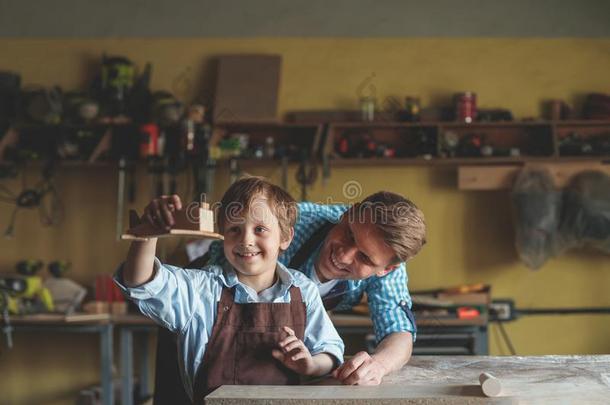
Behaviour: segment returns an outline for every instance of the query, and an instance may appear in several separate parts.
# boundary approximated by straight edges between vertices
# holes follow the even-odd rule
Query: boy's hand
[[[143,218],[153,225],[165,229],[169,229],[175,224],[173,213],[177,210],[182,210],[182,204],[179,196],[175,194],[170,196],[165,195],[154,199],[145,207],[144,211]]]
[[[302,375],[315,375],[317,367],[311,354],[302,341],[295,336],[295,332],[291,328],[284,326],[282,334],[282,340],[278,343],[279,349],[272,350],[273,357],[281,362],[288,368]]]

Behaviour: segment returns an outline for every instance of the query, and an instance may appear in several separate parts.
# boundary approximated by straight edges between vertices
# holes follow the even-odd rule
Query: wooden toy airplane
[[[152,238],[157,238],[177,236],[224,240],[223,236],[214,232],[214,215],[213,211],[209,209],[209,204],[202,202],[201,203],[193,203],[182,209],[173,212],[175,223],[169,230],[153,225],[143,220],[141,220],[135,210],[130,210],[129,217],[130,227],[125,234],[121,235],[121,239],[126,240],[133,240],[146,241]],[[196,207],[192,205],[196,204]]]

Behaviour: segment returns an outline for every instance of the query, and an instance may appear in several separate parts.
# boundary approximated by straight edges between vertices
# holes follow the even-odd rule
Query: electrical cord
[[[520,309],[514,308],[511,319],[503,320],[498,319],[498,312],[493,308],[489,308],[489,314],[492,319],[492,322],[496,322],[497,325],[503,340],[512,355],[516,355],[515,349],[509,336],[504,327],[504,322],[514,320],[521,316],[528,315],[557,315],[600,314],[610,314],[610,307],[594,307],[572,308],[532,308]]]
[[[10,218],[9,223],[4,233],[4,237],[11,238],[14,236],[14,227],[17,214],[20,209],[31,209],[38,208],[40,220],[43,226],[51,226],[59,224],[63,218],[64,208],[53,180],[54,165],[50,161],[43,169],[42,179],[33,187],[29,188],[26,186],[25,173],[22,178],[22,191],[16,194],[3,185],[0,188],[2,195],[0,195],[0,201],[15,205]]]
[[[503,339],[510,352],[511,355],[516,355],[516,352],[511,340],[506,331],[503,325],[503,322],[497,322],[497,324]]]
[[[555,315],[578,314],[610,314],[610,307],[594,307],[572,308],[535,308],[519,309],[515,309],[516,316],[525,315]]]

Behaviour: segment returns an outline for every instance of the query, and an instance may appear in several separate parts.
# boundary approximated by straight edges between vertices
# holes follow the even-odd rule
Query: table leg
[[[489,355],[488,342],[488,330],[487,326],[480,326],[475,328],[474,337],[475,337],[474,350],[474,355]]]
[[[133,333],[129,327],[122,327],[120,331],[121,347],[121,382],[122,380],[121,399],[123,405],[133,405]]]
[[[148,330],[145,330],[142,334],[142,340],[140,358],[140,398],[147,398],[150,394],[148,381],[149,367],[149,342],[150,334]]]
[[[114,405],[114,396],[112,378],[113,347],[113,325],[109,324],[101,326],[100,352],[101,356],[101,372],[102,394],[102,403],[105,405]]]

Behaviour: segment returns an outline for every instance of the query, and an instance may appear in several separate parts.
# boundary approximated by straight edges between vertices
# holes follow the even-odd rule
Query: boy
[[[226,260],[220,265],[206,266],[205,271],[183,269],[163,264],[155,258],[156,238],[146,242],[133,242],[124,265],[114,277],[127,296],[135,302],[143,313],[177,334],[183,383],[193,402],[202,402],[205,395],[222,384],[297,384],[300,375],[317,376],[325,375],[342,363],[344,346],[324,309],[316,286],[301,273],[286,268],[276,260],[280,252],[288,248],[294,234],[293,226],[296,220],[296,203],[287,192],[261,178],[249,177],[235,182],[223,196],[218,214],[218,228],[225,238],[223,244]],[[143,216],[156,225],[173,223],[171,209],[181,209],[179,198],[170,197],[176,204],[160,212],[158,204],[150,203]]]

